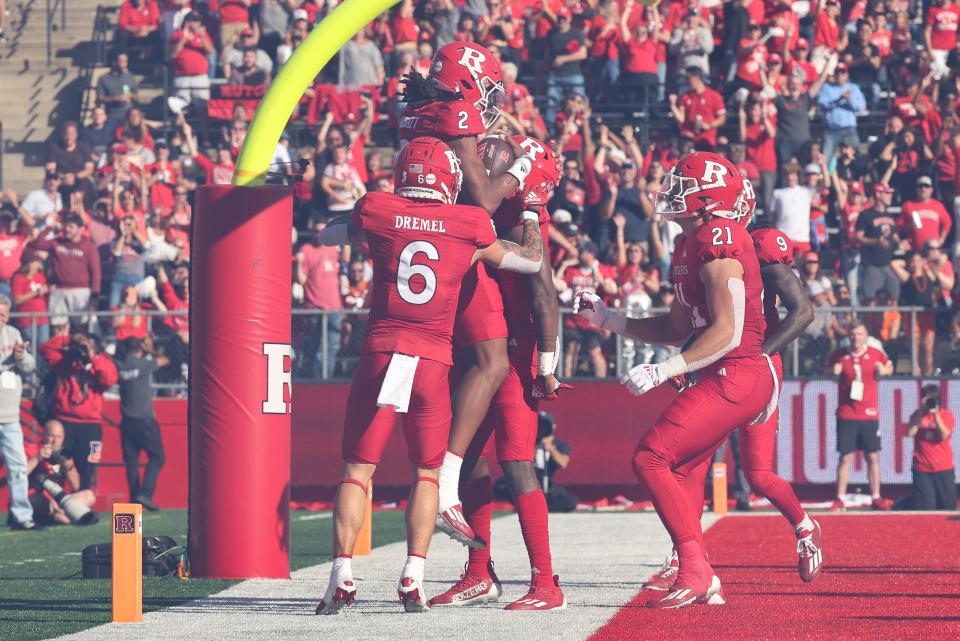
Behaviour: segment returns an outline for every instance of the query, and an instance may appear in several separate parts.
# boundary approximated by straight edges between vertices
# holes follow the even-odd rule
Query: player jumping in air
[[[488,175],[478,155],[479,137],[495,122],[500,112],[499,105],[504,94],[499,63],[486,48],[469,42],[457,41],[441,47],[433,57],[428,78],[413,72],[406,78],[405,97],[408,103],[400,118],[399,135],[401,144],[419,136],[434,136],[445,141],[460,159],[465,179],[459,202],[483,207],[492,215],[503,201],[521,191],[534,162],[528,154],[521,154],[503,174]],[[454,338],[457,348],[465,352],[467,363],[456,382],[450,440],[441,471],[438,527],[456,540],[473,547],[482,547],[485,543],[478,539],[464,517],[458,491],[458,482],[464,454],[488,410],[491,400],[509,372],[510,364],[507,348],[507,330],[500,290],[483,265],[478,264],[463,281]],[[552,375],[542,384],[550,394],[556,390],[557,382]],[[556,355],[555,346],[542,355],[545,362]],[[537,299],[538,314],[548,314]]]
[[[457,157],[447,145],[434,138],[420,138],[411,142],[399,153],[394,170],[396,194],[370,193],[357,203],[352,214],[336,219],[322,231],[321,242],[327,245],[368,243],[374,266],[371,309],[363,349],[348,396],[342,446],[345,466],[335,499],[333,543],[334,557],[327,591],[316,609],[317,614],[334,614],[357,597],[351,567],[351,554],[364,517],[365,494],[399,413],[405,414],[403,422],[409,457],[417,472],[406,514],[408,553],[397,591],[407,613],[428,609],[423,589],[424,564],[437,513],[439,469],[446,449],[451,417],[447,377],[452,361],[452,337],[456,305],[463,277],[478,260],[491,267],[533,274],[541,269],[542,246],[537,215],[524,213],[521,245],[497,239],[487,213],[481,208],[454,204],[463,178]]]
[[[695,339],[686,351],[662,363],[637,365],[623,378],[632,394],[641,395],[676,376],[697,371],[697,383],[679,393],[639,442],[633,460],[634,471],[647,489],[678,554],[680,567],[673,591],[646,604],[654,608],[679,608],[698,603],[718,605],[726,603],[720,581],[707,559],[700,524],[700,508],[690,504],[683,482],[739,426],[766,419],[777,403],[772,362],[761,352],[765,327],[761,297],[763,284],[753,242],[743,225],[735,221],[741,214],[743,181],[733,164],[715,153],[695,152],[683,157],[665,178],[657,199],[657,213],[677,222],[683,230],[676,242],[670,271],[677,296],[668,314],[636,319],[608,310],[599,297],[583,290],[575,294],[575,309],[594,324],[644,343],[679,345],[693,333]]]
[[[761,268],[764,290],[764,313],[767,326],[762,351],[771,357],[777,376],[777,390],[782,389],[783,367],[779,352],[799,336],[813,319],[813,310],[802,284],[792,268],[793,250],[791,241],[779,230],[760,226],[750,232]],[[798,568],[801,580],[811,583],[821,572],[823,560],[820,525],[803,510],[791,485],[776,474],[776,437],[780,416],[777,409],[766,422],[740,426],[740,458],[750,487],[771,502],[793,526],[797,538]],[[711,459],[707,459],[684,480],[691,504],[703,509],[704,489]],[[679,563],[674,550],[663,568],[643,585],[646,590],[671,590],[677,577]],[[745,179],[743,198],[745,206],[741,224],[749,225],[756,203],[755,194],[749,181]],[[778,297],[787,310],[787,315],[781,321],[777,306]]]
[[[502,292],[509,335],[510,371],[494,397],[490,410],[466,451],[461,478],[464,514],[475,533],[488,543],[487,548],[469,550],[469,561],[460,581],[430,601],[431,606],[460,606],[497,600],[502,592],[499,580],[494,571],[490,553],[490,540],[493,494],[487,458],[491,452],[491,435],[496,434],[496,455],[515,503],[531,566],[531,584],[527,594],[505,607],[509,610],[551,610],[565,607],[565,597],[553,572],[549,540],[547,503],[535,472],[534,459],[538,422],[538,402],[546,391],[537,385],[537,377],[553,376],[557,359],[543,360],[543,353],[555,353],[559,311],[549,261],[544,261],[538,274],[530,276],[500,272],[495,275]],[[541,235],[546,246],[549,218],[544,208],[560,177],[556,158],[547,144],[534,138],[515,136],[514,141],[535,160],[531,172],[527,177],[527,193],[504,202],[493,217],[499,237],[517,239],[522,231],[522,213],[532,208],[540,210]],[[539,300],[551,313],[539,315],[534,301]]]

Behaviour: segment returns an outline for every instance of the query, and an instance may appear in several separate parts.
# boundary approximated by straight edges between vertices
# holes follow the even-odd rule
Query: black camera
[[[61,485],[42,472],[37,472],[36,476],[37,480],[43,488],[58,504],[73,524],[83,526],[96,524],[99,520],[97,514],[82,502],[72,495],[67,493]]]
[[[88,344],[74,340],[72,340],[67,344],[66,357],[70,360],[80,363],[86,363],[90,362],[92,355],[90,347]]]

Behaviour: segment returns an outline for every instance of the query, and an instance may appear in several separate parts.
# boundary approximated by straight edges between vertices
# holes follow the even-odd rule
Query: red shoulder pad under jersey
[[[703,264],[713,260],[730,258],[739,260],[745,253],[754,254],[753,242],[749,234],[742,225],[734,221],[720,218],[715,218],[701,226],[695,231],[692,240],[691,246],[699,263]]]
[[[433,136],[445,141],[457,137],[482,135],[486,129],[476,107],[464,101],[439,101],[415,107],[409,106],[402,112],[399,123],[399,136],[401,140],[410,141],[421,136]]]
[[[782,231],[772,228],[764,228],[753,231],[751,235],[759,263],[763,267],[768,265],[779,264],[791,265],[793,261],[793,246],[791,241]]]

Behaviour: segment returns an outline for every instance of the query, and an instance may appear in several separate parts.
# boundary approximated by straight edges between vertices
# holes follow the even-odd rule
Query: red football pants
[[[715,451],[732,430],[756,418],[766,406],[773,392],[773,380],[766,358],[758,357],[723,360],[708,367],[699,374],[696,385],[681,392],[664,411],[650,430],[641,438],[633,458],[634,471],[650,493],[654,506],[675,545],[702,539],[699,509],[693,509],[684,487],[691,472],[710,458]]]
[[[765,497],[795,526],[801,522],[805,514],[791,485],[776,474],[776,439],[779,423],[779,408],[767,421],[761,424],[745,425],[740,428],[740,460],[745,475],[752,490]],[[690,471],[682,483],[691,504],[698,513],[702,514],[704,506],[704,491],[710,467],[712,452],[710,457]],[[780,388],[782,389],[783,369],[781,357],[777,354],[771,357],[777,375]]]
[[[379,464],[398,416],[393,407],[378,407],[377,400],[392,353],[363,353],[356,368],[347,401],[342,447],[343,459],[348,463]],[[418,363],[407,413],[403,416],[402,421],[410,462],[420,467],[433,469],[441,466],[449,436],[451,412],[448,378],[449,365],[422,358]]]

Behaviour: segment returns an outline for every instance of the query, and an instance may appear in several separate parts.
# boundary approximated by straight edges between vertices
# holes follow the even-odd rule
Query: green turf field
[[[101,514],[101,523],[90,527],[58,527],[35,533],[15,532],[0,528],[0,641],[30,641],[50,638],[110,622],[110,580],[81,580],[81,551],[86,545],[110,542],[110,514]],[[331,518],[311,518],[323,513],[293,512],[291,516],[291,570],[324,562],[329,558],[332,522]],[[197,579],[181,580],[177,578],[144,578],[144,611],[155,610],[214,593],[232,585],[236,581]],[[184,545],[186,541],[187,513],[183,510],[143,514],[144,536],[167,535]],[[375,514],[373,535],[375,547],[404,539],[403,512],[381,511]],[[5,521],[5,514],[0,513],[0,523]]]

